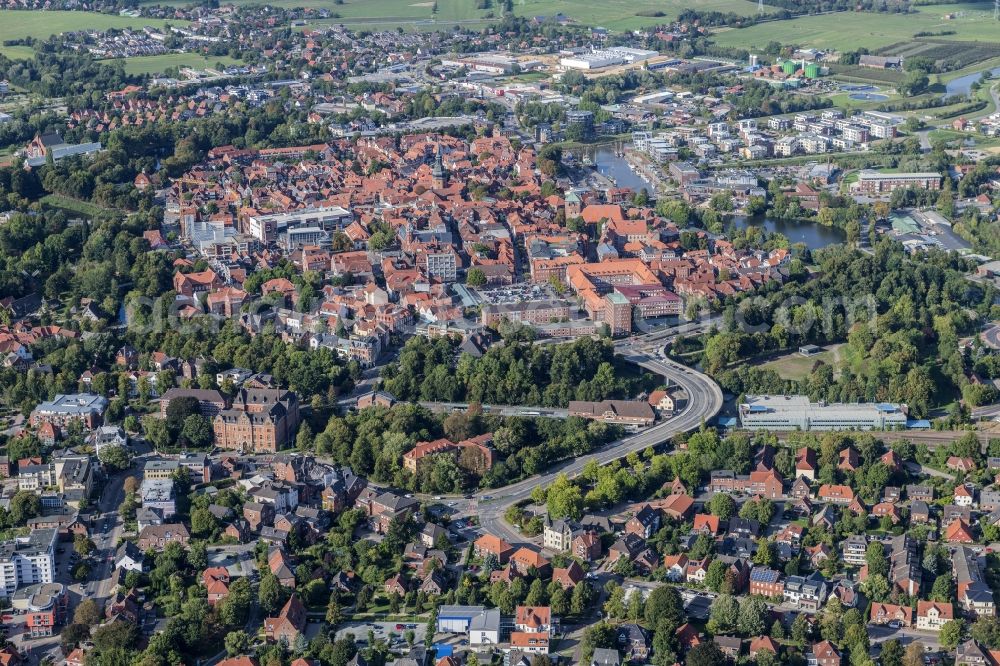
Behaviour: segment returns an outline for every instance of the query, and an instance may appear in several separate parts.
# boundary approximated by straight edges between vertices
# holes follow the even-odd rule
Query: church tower
[[[441,147],[439,143],[436,148],[434,164],[432,171],[432,185],[434,189],[444,189],[447,185],[447,174],[443,166]]]

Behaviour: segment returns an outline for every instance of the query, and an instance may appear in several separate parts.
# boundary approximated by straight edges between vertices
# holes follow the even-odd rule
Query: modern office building
[[[883,430],[898,427],[905,427],[907,422],[906,405],[886,403],[811,403],[806,396],[766,396],[747,396],[745,401],[738,406],[741,428],[752,430],[763,429],[780,430]]]
[[[351,211],[338,206],[307,208],[278,213],[249,215],[245,220],[243,232],[265,244],[275,241],[279,235],[286,234],[291,230],[304,227],[317,228],[323,231],[333,231],[347,226],[354,219]]]
[[[14,595],[12,599],[12,606],[15,610],[26,614],[25,623],[26,630],[25,635],[34,638],[54,636],[56,627],[65,623],[67,617],[69,601],[65,586],[61,583],[40,583],[21,588]]]
[[[54,554],[57,532],[55,528],[34,529],[27,537],[18,537],[0,544],[0,594],[9,597],[17,590],[22,587],[39,583],[52,583],[55,577]]]

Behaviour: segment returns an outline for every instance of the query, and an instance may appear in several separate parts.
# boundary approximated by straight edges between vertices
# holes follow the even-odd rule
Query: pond
[[[761,216],[736,216],[730,223],[738,229],[743,229],[753,226],[761,227],[768,233],[782,233],[792,244],[801,243],[811,250],[821,249],[831,245],[842,243],[846,240],[846,234],[838,228],[830,227],[807,221],[798,222],[794,221],[775,220]]]
[[[849,95],[849,98],[853,100],[866,101],[885,101],[889,99],[888,95],[876,93],[863,92],[861,93],[853,93]]]
[[[972,84],[981,79],[983,72],[978,72],[955,78],[947,83],[945,89],[944,97],[959,96],[966,96],[970,94]],[[991,77],[1000,76],[1000,67],[989,70]]]

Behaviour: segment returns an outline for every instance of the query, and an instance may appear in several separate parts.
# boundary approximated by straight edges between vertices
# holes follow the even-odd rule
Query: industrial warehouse
[[[806,396],[766,396],[746,396],[745,401],[739,405],[739,419],[742,427],[751,430],[765,429],[776,430],[881,430],[907,427],[906,405],[886,403],[844,403],[810,402]]]

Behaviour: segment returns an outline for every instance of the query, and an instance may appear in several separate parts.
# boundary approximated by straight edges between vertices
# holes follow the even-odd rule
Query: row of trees
[[[455,363],[458,342],[449,338],[439,338],[432,341],[418,336],[407,341],[397,361],[384,367],[382,373],[386,389],[399,398],[414,400],[563,407],[571,400],[598,400],[629,397],[648,384],[645,378],[631,378],[615,368],[611,342],[584,337],[570,343],[546,346],[511,342],[490,347],[479,359],[463,352]]]

